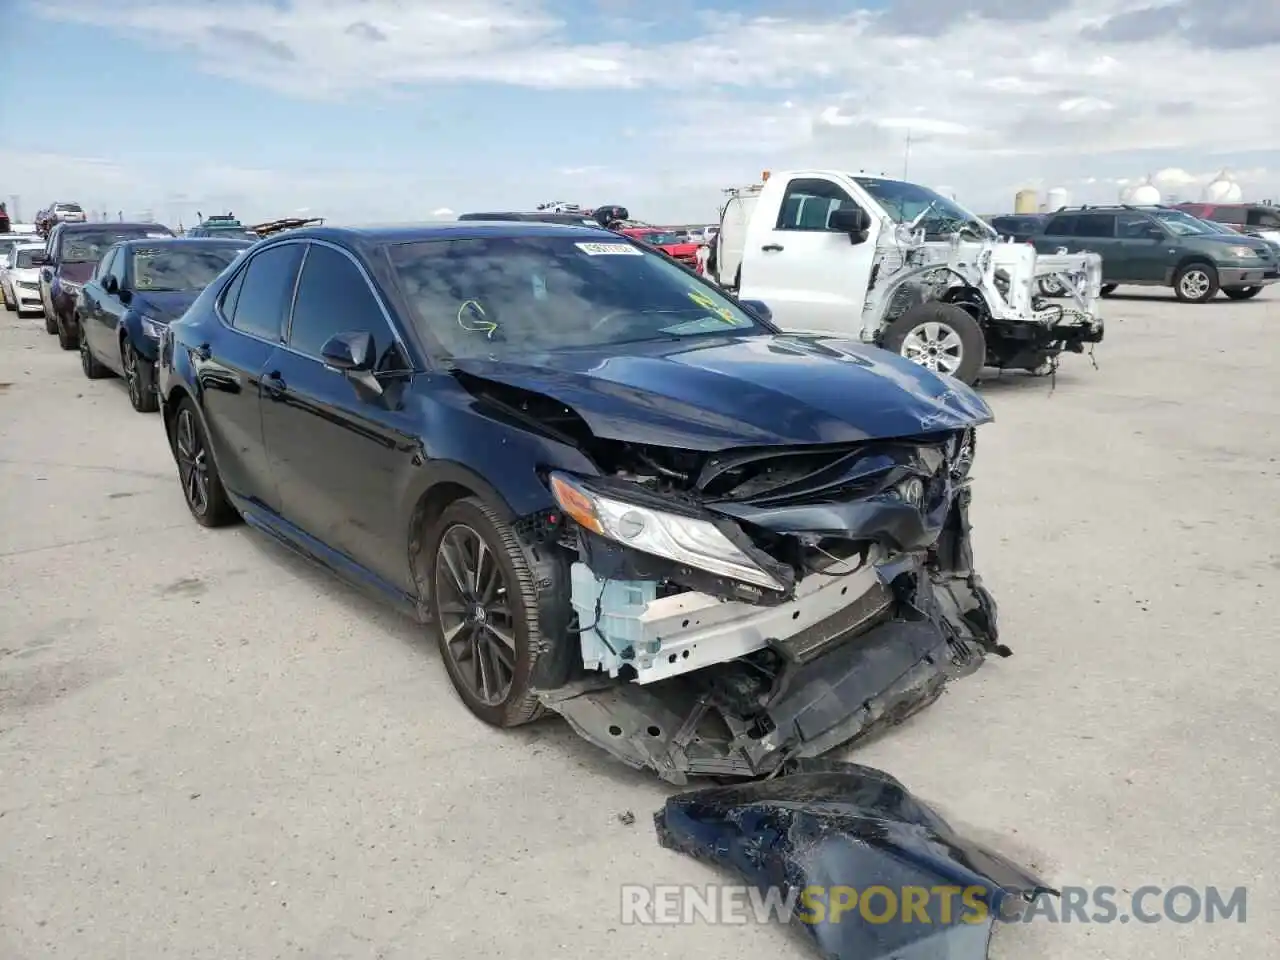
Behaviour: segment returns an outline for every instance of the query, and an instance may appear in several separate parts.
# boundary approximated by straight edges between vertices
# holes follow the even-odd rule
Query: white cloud
[[[324,98],[461,81],[481,81],[543,89],[653,90],[667,119],[662,129],[646,129],[620,111],[615,128],[662,159],[637,158],[634,171],[599,172],[574,164],[582,189],[624,189],[679,208],[653,216],[686,217],[715,209],[721,186],[754,178],[762,167],[834,165],[901,172],[909,130],[911,175],[954,184],[961,198],[981,207],[1007,206],[1021,181],[1081,182],[1080,199],[1111,199],[1116,178],[1136,178],[1151,169],[1212,169],[1244,153],[1280,168],[1280,128],[1269,122],[1280,81],[1280,2],[1243,0],[1212,23],[1206,0],[1173,0],[1163,19],[1146,11],[1163,0],[1027,0],[1016,6],[992,0],[890,0],[888,12],[756,17],[686,9],[686,39],[654,43],[652,31],[619,22],[629,11],[606,9],[592,31],[574,31],[541,0],[296,0],[291,6],[269,0],[45,0],[46,15],[89,22],[170,48],[211,52],[206,67],[298,97]],[[175,184],[180,190],[260,197],[282,190],[282,207],[305,201],[304,183],[266,170],[204,171],[202,185]],[[372,203],[388,190],[337,174],[324,180],[327,191]],[[1256,194],[1280,193],[1276,172],[1240,181]],[[74,176],[106,185],[120,180],[108,163],[97,175],[80,161]],[[605,38],[588,44],[571,39],[586,34]],[[436,202],[463,202],[445,193]]]

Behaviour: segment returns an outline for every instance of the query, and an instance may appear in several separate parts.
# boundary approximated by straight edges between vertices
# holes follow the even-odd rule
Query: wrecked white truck
[[[902,180],[827,170],[802,170],[766,175],[763,184],[728,191],[710,270],[714,279],[743,298],[768,302],[774,320],[782,329],[849,336],[890,349],[920,364],[973,384],[984,366],[1051,373],[1063,351],[1080,352],[1103,339],[1104,325],[1098,313],[1102,277],[1100,256],[1092,253],[1038,255],[1032,244],[1003,242],[980,217],[931,189]],[[1049,286],[1062,295],[1053,301],[1041,294]]]

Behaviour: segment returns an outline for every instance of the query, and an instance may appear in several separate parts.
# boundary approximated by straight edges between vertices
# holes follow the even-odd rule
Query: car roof
[[[268,239],[314,239],[370,245],[395,244],[437,240],[518,237],[567,237],[578,236],[588,239],[619,236],[601,227],[533,221],[491,221],[469,220],[419,225],[379,225],[346,227],[324,226],[298,228],[276,234]]]
[[[57,228],[65,232],[96,231],[132,229],[146,229],[155,230],[159,229],[170,231],[170,228],[155,222],[122,222],[101,221],[97,222],[69,223],[59,224]]]
[[[156,238],[132,238],[120,241],[120,246],[151,248],[161,246],[175,246],[196,245],[204,247],[232,246],[237,247],[244,247],[253,246],[252,242],[246,239],[207,237],[160,237]]]

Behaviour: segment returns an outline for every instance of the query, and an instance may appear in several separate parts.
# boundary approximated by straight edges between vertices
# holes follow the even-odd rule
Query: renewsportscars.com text
[[[848,922],[920,924],[983,923],[991,917],[990,890],[979,886],[891,887],[876,885],[861,888],[842,886],[760,890],[751,886],[727,884],[701,887],[681,885],[623,885],[620,921],[625,924],[660,924],[786,922],[814,924]],[[1131,890],[1104,885],[1091,887],[1063,886],[1059,896],[1043,892],[1029,902],[1006,897],[998,918],[1006,922],[1183,924],[1232,922],[1245,923],[1247,918],[1247,888],[1142,885]]]

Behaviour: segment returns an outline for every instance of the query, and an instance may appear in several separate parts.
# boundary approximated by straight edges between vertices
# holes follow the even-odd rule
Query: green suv
[[[1181,301],[1207,302],[1221,289],[1229,298],[1243,300],[1256,296],[1263,287],[1280,280],[1280,262],[1274,249],[1260,238],[1225,232],[1184,212],[1169,207],[1101,206],[1060,209],[1047,217],[1043,229],[1031,239],[1039,254],[1051,254],[1059,251],[1099,253],[1103,261],[1102,295],[1109,295],[1120,284],[1171,286]]]

